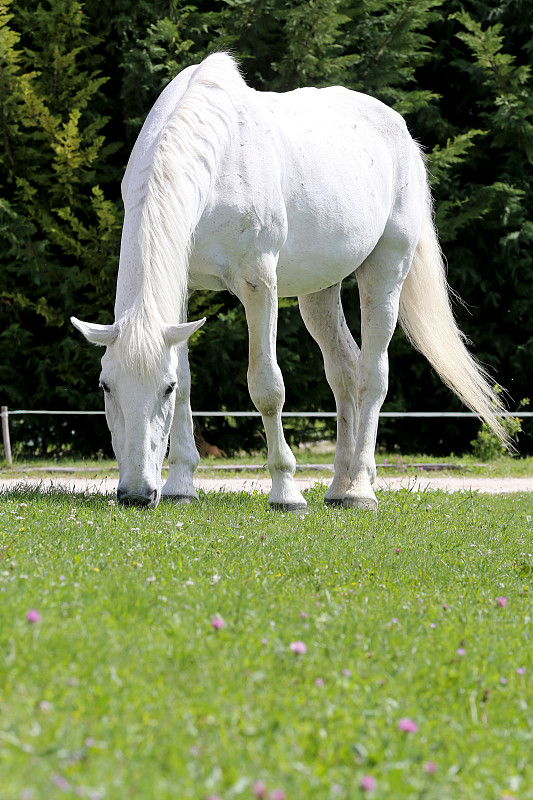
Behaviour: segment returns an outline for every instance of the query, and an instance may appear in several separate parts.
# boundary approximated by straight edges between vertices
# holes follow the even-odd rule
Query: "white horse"
[[[432,206],[423,159],[400,116],[377,100],[341,87],[300,89],[283,94],[257,92],[246,85],[230,55],[215,54],[181,72],[164,90],[148,116],[132,152],[122,185],[125,212],[113,325],[100,325],[71,320],[90,342],[106,346],[100,380],[120,474],[118,501],[155,507],[161,497],[189,503],[198,498],[192,479],[199,460],[193,437],[186,339],[206,321],[185,322],[188,293],[194,289],[229,290],[239,298],[245,309],[249,333],[248,389],[265,427],[272,487],[268,503],[281,510],[303,511],[307,505],[294,481],[295,459],[284,438],[281,419],[285,388],[276,357],[277,297],[297,296],[305,325],[322,350],[327,378],[335,397],[337,412],[337,443],[334,479],[325,497],[326,503],[371,510],[378,506],[372,486],[376,472],[374,456],[379,413],[388,387],[388,346],[398,319],[410,338],[462,401],[484,419],[504,442],[506,436],[498,419],[499,403],[482,368],[467,351],[452,314],[442,258],[432,220]],[[361,306],[361,350],[347,328],[340,300],[340,282],[356,270]],[[169,477],[161,489],[161,470],[170,434]]]

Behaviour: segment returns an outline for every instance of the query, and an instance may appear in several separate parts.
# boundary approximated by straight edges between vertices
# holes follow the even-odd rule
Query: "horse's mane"
[[[188,87],[163,130],[157,143],[145,192],[139,238],[142,263],[141,289],[131,309],[118,321],[119,333],[117,341],[122,363],[141,374],[153,374],[164,352],[166,327],[186,319],[188,292],[188,262],[195,227],[207,198],[200,196],[200,186],[205,185],[206,173],[211,184],[216,173],[221,137],[228,135],[231,128],[231,101],[228,94],[236,83],[244,84],[233,57],[222,52],[207,57],[193,73]],[[190,186],[193,185],[197,203],[191,208],[185,200],[191,197]]]

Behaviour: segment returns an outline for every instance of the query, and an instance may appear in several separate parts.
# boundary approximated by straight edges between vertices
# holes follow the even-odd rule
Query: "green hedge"
[[[284,91],[298,86],[340,83],[383,99],[405,115],[413,135],[424,144],[429,157],[441,242],[449,264],[449,280],[465,301],[455,311],[477,354],[511,393],[511,405],[530,393],[533,363],[531,165],[533,158],[532,99],[533,5],[523,0],[416,0],[362,0],[356,4],[334,0],[226,0],[222,2],[150,2],[50,0],[0,1],[0,354],[0,400],[12,408],[101,408],[97,384],[99,350],[89,347],[67,323],[71,314],[99,322],[111,321],[122,215],[119,187],[125,164],[142,121],[163,87],[180,70],[214,50],[230,48],[240,60],[248,81],[258,89]],[[231,295],[197,293],[191,299],[190,318],[206,313],[209,322],[192,342],[193,408],[252,409],[246,387],[246,332],[243,312]],[[282,301],[278,352],[287,387],[288,410],[334,410],[317,347],[305,332],[294,301]],[[461,406],[398,332],[391,345],[391,384],[385,408],[397,410],[454,410]],[[68,447],[86,456],[110,447],[100,422],[82,417],[51,429],[43,417],[19,425],[19,441],[50,452]],[[405,449],[466,450],[475,430],[463,423],[447,426],[428,424],[381,426],[380,439]],[[237,429],[221,421],[206,422],[206,434],[226,449],[261,442],[257,421],[243,422]],[[358,331],[358,299],[354,279],[346,280],[342,295],[353,331]],[[291,434],[296,441],[310,433],[294,426]]]

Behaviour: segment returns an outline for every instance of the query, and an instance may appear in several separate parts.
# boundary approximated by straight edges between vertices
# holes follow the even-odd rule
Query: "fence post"
[[[8,414],[8,410],[7,406],[1,406],[0,410],[1,414],[2,426],[3,443],[5,456],[8,464],[12,465],[12,458],[10,440],[9,429]]]

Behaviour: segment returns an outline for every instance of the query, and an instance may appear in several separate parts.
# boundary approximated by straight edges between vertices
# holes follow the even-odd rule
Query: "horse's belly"
[[[338,219],[332,226],[323,226],[317,219],[314,225],[309,222],[303,227],[289,225],[287,239],[279,254],[277,274],[278,295],[282,297],[313,293],[319,291],[344,279],[360,266],[374,249],[382,234],[386,223],[386,214],[376,213],[372,218],[358,224],[356,220],[351,218],[344,227]]]
[[[289,297],[316,292],[341,281],[359,267],[372,251],[382,235],[388,214],[379,212],[375,208],[376,213],[366,218],[347,218],[344,226],[339,216],[333,220],[317,217],[307,219],[305,215],[295,219],[289,217],[285,240],[279,250],[277,265],[277,289],[279,297]],[[196,238],[190,261],[189,285],[191,289],[223,290],[228,288],[234,292],[235,272],[239,270],[239,264],[246,262],[248,270],[253,270],[253,265],[250,261],[250,240],[240,241],[237,225],[227,223],[223,225],[224,236],[214,226],[205,230],[201,227]]]
[[[339,259],[332,262],[325,257],[317,259],[308,255],[302,260],[298,259],[286,258],[281,255],[278,263],[277,278],[278,295],[282,298],[307,294],[319,291],[341,281],[354,271],[364,260],[368,252],[359,259]]]

